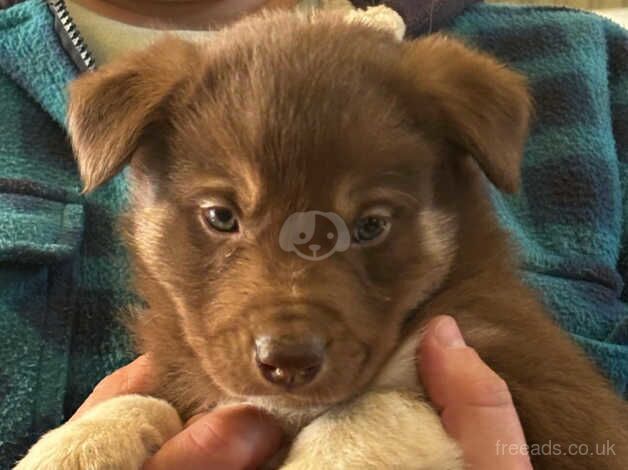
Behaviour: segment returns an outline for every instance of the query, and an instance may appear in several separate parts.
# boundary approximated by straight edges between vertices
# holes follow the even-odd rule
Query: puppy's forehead
[[[324,112],[318,116],[320,124],[316,129],[309,125],[312,116],[302,120],[297,116],[283,128],[278,128],[275,120],[254,130],[245,121],[234,127],[232,136],[226,136],[221,130],[219,138],[209,137],[212,131],[208,129],[205,138],[198,140],[184,156],[180,183],[188,188],[201,187],[231,194],[244,209],[251,211],[268,203],[285,205],[287,210],[324,209],[334,205],[339,198],[346,202],[358,198],[365,193],[374,194],[376,189],[387,188],[403,189],[410,192],[416,183],[416,173],[422,169],[420,150],[422,143],[419,135],[400,131],[392,126],[387,126],[384,118],[370,123],[365,115],[343,122],[333,113],[326,122]]]
[[[190,186],[231,186],[242,205],[252,208],[268,201],[281,201],[293,210],[302,210],[316,202],[320,205],[330,204],[340,188],[345,195],[363,180],[376,179],[379,174],[391,174],[417,161],[416,150],[423,143],[415,129],[411,130],[398,97],[386,84],[387,79],[383,64],[373,64],[365,54],[341,47],[325,56],[308,57],[298,45],[284,45],[271,52],[267,52],[248,61],[239,60],[236,54],[208,66],[202,84],[188,108],[178,116],[177,153],[184,161],[180,166],[181,183]]]

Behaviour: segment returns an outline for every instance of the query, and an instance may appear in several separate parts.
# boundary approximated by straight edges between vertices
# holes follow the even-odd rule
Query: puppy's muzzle
[[[307,384],[313,381],[322,368],[325,357],[325,343],[323,339],[317,336],[297,337],[282,336],[278,337],[264,335],[256,338],[254,352],[257,366],[265,380],[286,389],[293,389]]]

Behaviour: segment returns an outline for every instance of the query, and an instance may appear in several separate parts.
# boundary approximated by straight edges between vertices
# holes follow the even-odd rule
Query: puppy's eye
[[[216,206],[207,208],[204,211],[204,216],[210,228],[219,232],[226,233],[235,233],[239,231],[239,223],[234,213],[230,208]]]
[[[362,217],[357,222],[353,234],[353,239],[354,243],[365,245],[373,243],[383,239],[390,229],[390,222],[388,218],[372,215],[370,216]]]

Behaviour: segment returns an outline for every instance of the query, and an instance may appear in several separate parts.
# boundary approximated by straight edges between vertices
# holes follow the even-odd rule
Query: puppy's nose
[[[318,337],[313,337],[300,339],[283,337],[275,338],[268,336],[262,336],[255,339],[255,352],[257,365],[264,378],[269,382],[287,388],[295,388],[311,382],[316,376],[320,370],[324,360],[325,350],[324,341]]]

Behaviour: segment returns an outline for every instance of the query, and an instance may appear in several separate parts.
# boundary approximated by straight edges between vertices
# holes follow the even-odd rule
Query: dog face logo
[[[349,231],[344,221],[339,215],[332,212],[310,211],[295,213],[288,217],[284,223],[280,232],[279,241],[280,246],[284,251],[296,253],[300,258],[312,261],[318,261],[323,260],[338,252],[346,251],[351,246],[351,239]]]

